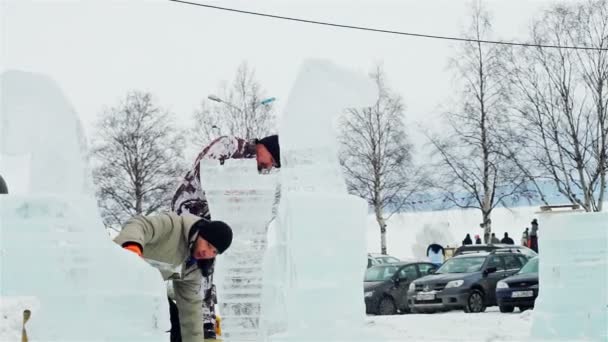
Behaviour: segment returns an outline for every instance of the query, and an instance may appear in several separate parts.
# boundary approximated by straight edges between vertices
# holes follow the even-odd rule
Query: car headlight
[[[367,298],[371,297],[373,295],[373,291],[367,291],[369,292],[365,292],[364,297]]]
[[[539,285],[537,284],[533,285],[529,287],[533,289],[538,289],[539,287]]]
[[[409,291],[415,291],[415,283],[411,282],[413,283],[410,283],[408,290]]]
[[[459,287],[463,285],[464,284],[464,280],[454,280],[456,281],[451,281],[447,283],[445,288],[450,288]]]
[[[503,281],[499,281],[497,284],[497,288],[507,288],[509,287],[507,283]]]

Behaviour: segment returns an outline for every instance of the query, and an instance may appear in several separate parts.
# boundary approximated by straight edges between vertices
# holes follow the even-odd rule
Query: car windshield
[[[386,257],[381,257],[375,258],[381,260],[382,263],[393,263],[400,262],[400,260],[396,258],[388,256]]]
[[[519,252],[529,258],[532,258],[537,256],[538,254],[533,250],[529,248],[523,246],[519,246],[517,247],[519,251]]]
[[[460,257],[452,258],[446,261],[435,273],[467,273],[480,271],[481,268],[486,258],[485,256],[479,256],[477,257]]]
[[[384,281],[390,279],[394,275],[397,270],[397,266],[375,266],[370,268],[366,270],[364,281],[369,282],[373,282]]]
[[[521,269],[518,273],[519,274],[532,273],[538,273],[538,258],[532,258],[534,259],[530,259]]]

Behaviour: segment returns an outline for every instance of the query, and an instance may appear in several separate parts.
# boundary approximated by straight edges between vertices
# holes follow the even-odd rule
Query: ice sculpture
[[[532,338],[540,340],[591,341],[608,341],[608,213],[560,212],[539,213],[540,228],[539,233],[539,296],[536,300],[532,318]]]
[[[159,273],[134,254],[123,250],[109,239],[102,223],[93,193],[85,156],[86,150],[79,119],[57,85],[49,78],[38,74],[10,71],[1,76],[1,125],[0,156],[10,156],[0,159],[0,171],[14,169],[11,160],[28,159],[17,172],[27,181],[19,181],[27,187],[22,188],[19,195],[0,195],[0,340],[19,340],[22,326],[13,324],[15,317],[21,317],[23,310],[28,309],[32,311],[28,332],[29,337],[36,341],[88,341],[92,340],[125,341],[164,341],[168,339],[169,319],[165,285]],[[11,190],[11,178],[7,177]]]
[[[222,165],[216,160],[201,160],[201,175],[212,218],[228,222],[233,229],[234,239],[231,247],[217,259],[214,278],[217,289],[219,311],[222,319],[223,339],[229,341],[257,340],[259,336],[259,322],[263,275],[262,270],[263,255],[266,248],[266,228],[272,215],[272,210],[275,200],[277,176],[276,172],[265,175],[258,175],[255,159],[228,159]]]
[[[324,61],[308,60],[303,65],[289,96],[279,129],[282,158],[282,166],[280,174],[281,196],[277,219],[270,228],[268,234],[269,243],[264,266],[264,292],[262,304],[261,330],[263,339],[273,341],[304,341],[321,335],[324,341],[357,340],[361,338],[365,311],[362,295],[361,280],[366,264],[366,247],[365,234],[367,206],[363,199],[348,195],[337,157],[338,147],[334,126],[337,117],[345,108],[371,106],[377,91],[371,81],[364,75],[351,72]]]
[[[60,88],[50,79],[42,75],[16,71],[6,71],[0,79],[2,111],[2,119],[0,123],[0,165],[6,182],[19,181],[6,176],[5,172],[11,161],[18,160],[29,169],[25,174],[19,170],[18,176],[26,179],[18,183],[27,184],[27,188],[17,192],[24,193],[78,193],[94,194],[90,179],[86,154],[86,144],[81,124],[76,113],[64,96]]]

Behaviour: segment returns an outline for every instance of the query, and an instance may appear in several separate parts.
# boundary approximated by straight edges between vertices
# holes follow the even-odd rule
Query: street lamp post
[[[222,103],[236,110],[240,113],[243,114],[244,110],[229,102],[224,100],[217,96],[213,94],[211,94],[207,96],[208,99],[215,102]],[[274,97],[269,97],[259,101],[253,109],[255,111],[258,107],[262,105],[267,106],[271,103],[277,99]],[[218,127],[214,125],[212,128],[216,128],[219,131]],[[247,132],[246,136],[249,136],[249,132]]]
[[[207,98],[215,102],[222,103],[235,109],[242,112],[243,110],[229,102],[222,99],[215,95],[211,94]],[[258,102],[256,108],[260,105],[268,105],[277,99],[274,97],[270,97],[262,100]]]
[[[227,101],[225,101],[218,97],[214,95],[210,95],[209,94],[208,99],[219,103],[222,103],[237,110],[237,111],[241,112],[244,111],[240,108]]]

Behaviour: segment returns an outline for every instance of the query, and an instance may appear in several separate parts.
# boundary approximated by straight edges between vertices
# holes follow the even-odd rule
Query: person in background
[[[529,229],[527,226],[522,234],[521,243],[522,247],[523,246],[529,247]]]
[[[509,237],[507,232],[505,232],[504,235],[503,240],[502,238],[501,243],[506,244],[514,245],[514,241]]]
[[[442,265],[444,261],[445,257],[445,252],[444,247],[440,245],[435,243],[431,243],[427,248],[427,250],[426,254],[430,262],[438,266],[438,267]]]
[[[203,278],[208,276],[209,268],[208,260],[215,260],[216,256],[227,250],[232,242],[232,228],[222,221],[210,221],[191,214],[181,216],[171,212],[163,214],[146,216],[135,216],[128,221],[113,241],[125,249],[138,255],[160,271],[163,279],[171,281],[174,296],[176,303],[174,307],[170,307],[170,313],[179,314],[179,326],[172,329],[170,337],[172,341],[176,339],[183,342],[204,342],[204,326],[201,321],[203,314],[203,298],[200,294]]]
[[[529,239],[529,243],[528,247],[538,253],[538,223],[536,218],[532,220],[531,225],[532,227],[530,233]]]
[[[203,185],[204,179],[201,179],[200,170],[200,160],[218,160],[221,166],[227,159],[247,159],[256,158],[258,172],[264,173],[272,169],[281,167],[279,140],[278,135],[273,135],[258,139],[248,140],[232,136],[221,136],[202,149],[195,160],[191,170],[187,172],[172,198],[171,209],[179,215],[190,214],[210,220],[211,216]],[[205,338],[215,338],[216,325],[215,304],[217,303],[215,285],[213,284],[214,260],[206,260],[205,273],[201,292],[204,298],[203,305],[203,314],[202,318],[204,325]],[[176,330],[179,325],[179,315],[173,314],[171,319],[173,335],[178,336]],[[172,314],[178,312],[174,302],[170,297],[169,302]],[[178,338],[170,342],[181,342]]]
[[[464,240],[462,242],[463,245],[471,245],[473,243],[471,239],[470,234],[466,234],[466,236]]]
[[[479,235],[475,235],[475,244],[480,245],[478,244],[482,244],[482,241]]]
[[[500,241],[495,235],[495,233],[491,233],[491,244],[495,244],[500,243]]]

